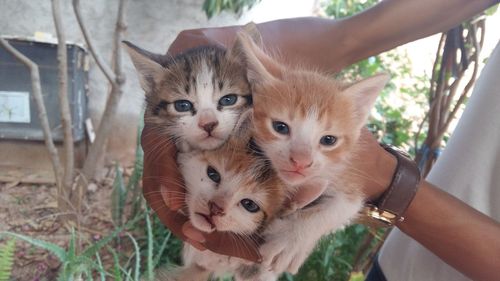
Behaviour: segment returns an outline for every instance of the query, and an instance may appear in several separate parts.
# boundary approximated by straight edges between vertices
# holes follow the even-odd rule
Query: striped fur
[[[215,149],[224,143],[231,133],[241,113],[248,109],[251,105],[251,94],[245,68],[242,62],[234,52],[213,46],[207,46],[191,49],[172,58],[151,53],[140,48],[128,42],[125,42],[127,49],[138,72],[141,84],[146,94],[146,103],[145,122],[157,126],[162,133],[177,144],[178,148],[184,151],[193,149],[204,150]],[[184,111],[177,110],[176,102],[184,101],[191,104],[191,109]],[[233,95],[237,98],[233,105],[221,105],[221,99]],[[207,132],[203,126],[208,123],[215,124],[213,131]]]

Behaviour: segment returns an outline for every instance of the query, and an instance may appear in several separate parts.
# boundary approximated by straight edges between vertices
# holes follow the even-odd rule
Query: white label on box
[[[30,96],[29,92],[0,91],[0,122],[25,123],[31,123],[30,108]]]

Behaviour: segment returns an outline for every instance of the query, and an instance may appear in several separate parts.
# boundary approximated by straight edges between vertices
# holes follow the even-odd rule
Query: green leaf
[[[75,247],[75,243],[76,237],[74,228],[71,228],[71,234],[69,243],[68,248],[67,255],[67,259],[71,264],[74,259],[75,261],[76,254]]]
[[[143,198],[140,194],[141,189],[140,182],[142,177],[143,171],[143,159],[144,153],[142,149],[141,142],[142,131],[144,126],[144,121],[142,117],[139,122],[139,126],[137,132],[137,141],[135,158],[134,169],[132,174],[127,185],[126,193],[125,198],[128,198],[128,194],[131,190],[132,194],[132,209],[130,217],[136,217],[140,209]],[[144,116],[143,112],[140,116]]]
[[[151,223],[149,215],[149,208],[147,208],[145,214],[146,221],[147,239],[147,263],[146,278],[148,281],[152,281],[154,277],[153,268],[153,239]]]
[[[97,269],[100,275],[101,281],[105,281],[106,279],[106,272],[103,266],[102,261],[100,257],[99,253],[96,253],[95,258],[96,256],[97,268]]]
[[[112,218],[115,225],[120,226],[122,225],[122,220],[126,197],[126,191],[124,183],[123,176],[118,164],[116,162],[115,167],[115,177],[113,185],[111,210],[112,212]]]
[[[121,227],[116,228],[112,233],[98,241],[94,244],[83,251],[82,255],[89,258],[93,256],[103,247],[113,239],[117,237],[119,233],[123,231],[125,229],[136,223],[143,216],[139,216],[131,220],[125,225]]]
[[[136,260],[134,275],[134,280],[139,280],[140,274],[140,264],[141,256],[139,247],[136,240],[134,238],[131,234],[127,232],[126,234],[130,239],[131,240],[135,250],[135,262]],[[146,277],[148,281],[151,280],[152,280],[152,275]]]
[[[6,244],[0,247],[0,281],[6,281],[10,280],[10,277],[12,270],[14,262],[14,256],[16,244],[15,243],[15,239],[11,239],[6,242]]]
[[[202,10],[204,10],[208,18],[209,19],[225,10],[230,11],[239,15],[240,15],[244,8],[250,8],[256,3],[260,2],[262,0],[205,0],[202,6]]]
[[[114,263],[113,262],[114,268],[113,276],[115,281],[122,281],[121,274],[121,270],[119,258],[115,250],[110,247],[108,247],[108,249],[110,252],[112,254]],[[136,279],[134,280],[138,280],[140,279]]]
[[[0,232],[0,238],[3,236],[9,236],[14,237],[27,242],[35,246],[46,250],[55,255],[61,262],[65,262],[67,259],[66,251],[62,248],[55,244],[48,242],[47,242],[26,236],[20,234],[9,232]]]
[[[165,249],[169,240],[171,236],[171,232],[168,232],[168,233],[162,243],[157,253],[153,263],[153,268],[156,268],[158,265]]]

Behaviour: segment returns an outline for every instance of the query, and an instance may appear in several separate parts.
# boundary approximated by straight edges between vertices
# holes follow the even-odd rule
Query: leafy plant
[[[202,7],[206,14],[209,19],[223,11],[226,10],[232,11],[234,13],[240,15],[242,11],[246,8],[250,8],[256,3],[261,1],[259,0],[205,0]]]
[[[14,261],[15,245],[16,247],[15,240],[16,239],[11,239],[6,242],[6,244],[0,247],[0,281],[8,281],[10,277],[12,270]]]
[[[29,243],[37,247],[48,251],[61,261],[61,268],[59,273],[58,280],[64,281],[75,280],[86,277],[86,280],[93,280],[92,272],[99,271],[102,281],[104,276],[109,274],[105,272],[100,263],[100,259],[94,260],[94,258],[100,250],[115,238],[124,230],[137,222],[141,218],[139,217],[130,221],[122,227],[116,228],[111,234],[93,244],[90,245],[80,253],[77,253],[75,249],[76,239],[76,235],[74,230],[72,230],[67,250],[55,244],[30,237],[15,233],[9,232],[0,232],[0,237],[9,236]]]
[[[122,224],[124,209],[126,202],[126,191],[122,172],[117,163],[115,165],[115,178],[113,184],[113,190],[111,196],[112,201],[111,206],[112,219],[116,226],[121,226]]]

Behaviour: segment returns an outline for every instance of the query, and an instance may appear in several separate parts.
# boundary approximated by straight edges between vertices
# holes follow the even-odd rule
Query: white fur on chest
[[[238,268],[243,265],[251,264],[252,263],[238,258],[222,255],[212,252],[208,250],[202,252],[193,247],[186,243],[184,243],[183,254],[184,264],[195,264],[213,272],[215,277],[222,277],[229,274],[233,275]]]

